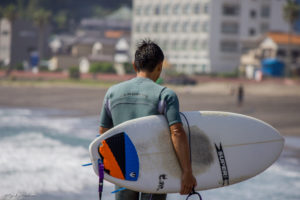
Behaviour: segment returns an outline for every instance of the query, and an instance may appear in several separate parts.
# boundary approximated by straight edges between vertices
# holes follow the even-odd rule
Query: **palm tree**
[[[12,25],[13,25],[13,24],[17,18],[18,14],[17,13],[17,9],[15,5],[13,4],[11,4],[9,5],[3,9],[2,14],[3,12],[3,17],[9,20]]]
[[[45,35],[47,26],[50,22],[51,12],[47,10],[40,8],[42,9],[39,9],[33,13],[33,19],[36,26],[38,27],[39,31],[38,48],[39,56],[41,60],[43,58],[44,44]]]
[[[10,23],[11,27],[11,34],[13,31],[14,23],[18,16],[17,9],[15,5],[13,4],[11,4],[9,5],[3,9],[3,17],[7,19]],[[10,76],[9,75],[13,69],[13,66],[10,64],[6,72],[6,76]]]
[[[287,56],[288,54],[289,62],[286,64],[291,64],[292,59],[291,48],[291,41],[295,23],[298,19],[300,16],[300,7],[295,0],[287,0],[287,1],[283,8],[283,12],[284,18],[289,24],[289,32],[288,47],[288,51]],[[286,70],[286,76],[289,76],[290,74],[290,67],[291,66],[287,65]]]
[[[3,9],[4,8],[0,7],[0,37],[1,39],[2,30],[2,26],[1,28],[2,23],[3,13]],[[1,61],[2,63],[1,58],[0,56],[0,58],[0,68],[2,64]],[[1,42],[0,45],[1,47]]]

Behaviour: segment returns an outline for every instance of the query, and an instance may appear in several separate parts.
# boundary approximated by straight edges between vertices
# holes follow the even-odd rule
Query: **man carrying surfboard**
[[[164,55],[160,47],[150,40],[143,40],[138,46],[135,55],[135,59],[133,65],[137,75],[136,77],[128,81],[123,82],[113,86],[108,90],[105,96],[100,117],[100,134],[102,134],[111,128],[126,121],[137,118],[153,115],[163,114],[166,118],[170,128],[171,138],[175,152],[179,161],[182,170],[181,183],[181,194],[189,194],[196,185],[196,180],[192,173],[192,169],[190,159],[189,146],[185,132],[183,128],[180,116],[178,99],[176,93],[170,89],[159,85],[155,83],[161,74]],[[116,200],[134,200],[139,198],[139,193],[128,189],[116,193]],[[165,194],[148,194],[142,193],[142,199],[148,199],[151,195],[153,200],[167,199]]]

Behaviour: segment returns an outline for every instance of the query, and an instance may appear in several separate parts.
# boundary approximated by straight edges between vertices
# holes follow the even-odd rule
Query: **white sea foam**
[[[271,175],[275,175],[282,176],[284,178],[290,178],[299,179],[300,182],[300,173],[299,169],[298,171],[290,169],[283,168],[282,166],[278,165],[273,165],[269,170],[268,172],[273,174]]]
[[[0,116],[5,116],[9,115],[18,116],[23,116],[26,115],[24,116],[28,115],[27,116],[31,115],[33,111],[29,109],[2,109],[4,108],[0,109]]]
[[[38,133],[29,133],[3,138],[0,142],[1,151],[0,152],[0,175],[1,179],[0,184],[0,194],[4,195],[5,194],[23,193],[34,194],[44,192],[52,192],[61,191],[74,193],[79,192],[86,186],[97,185],[97,179],[92,170],[81,167],[81,164],[85,163],[90,159],[87,150],[82,147],[69,146],[58,141],[46,137]]]
[[[4,109],[0,110],[0,127],[4,127],[13,128],[17,127],[20,128],[33,128],[35,127],[49,129],[58,134],[71,134],[77,137],[93,139],[98,132],[97,120],[94,118],[79,118],[75,117],[69,118],[64,118],[60,117],[50,118],[46,116],[36,112],[30,110],[24,109],[10,109],[12,110]]]
[[[294,137],[288,136],[290,137],[285,137],[285,146],[288,146],[296,149],[300,149],[300,138],[298,137]]]

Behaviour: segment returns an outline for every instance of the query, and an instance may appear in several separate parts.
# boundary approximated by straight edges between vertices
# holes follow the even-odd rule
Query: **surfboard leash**
[[[191,196],[196,195],[198,196],[200,200],[202,200],[202,198],[200,194],[201,193],[196,192],[194,189],[194,187],[192,191],[187,197],[186,200],[188,200]]]
[[[98,164],[99,180],[99,185],[98,189],[99,195],[99,200],[103,199],[102,198],[103,187],[104,173],[104,166],[101,160],[102,159],[98,159]]]
[[[184,118],[187,124],[188,130],[188,135],[189,145],[190,157],[190,161],[192,164],[192,159],[191,144],[191,132],[189,123],[187,119],[187,118],[184,113],[180,112],[180,113]],[[198,196],[200,200],[202,200],[202,198],[200,194],[201,193],[199,193],[195,191],[194,187],[193,186],[192,192],[187,196],[186,200],[188,200],[191,196],[196,195]]]

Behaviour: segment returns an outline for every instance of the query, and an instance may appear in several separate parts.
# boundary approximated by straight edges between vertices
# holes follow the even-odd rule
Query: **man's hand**
[[[100,135],[104,133],[109,130],[109,128],[101,127],[100,125],[99,132]]]
[[[177,123],[170,126],[171,138],[175,152],[179,161],[182,170],[181,185],[181,189],[180,194],[188,194],[193,191],[192,190],[197,184],[196,180],[192,173],[192,169],[191,164],[189,152],[189,145],[188,143],[186,134],[181,123]]]
[[[181,189],[180,194],[182,195],[191,193],[193,188],[197,186],[197,183],[195,178],[192,173],[193,172],[184,172],[182,173],[181,184]]]

